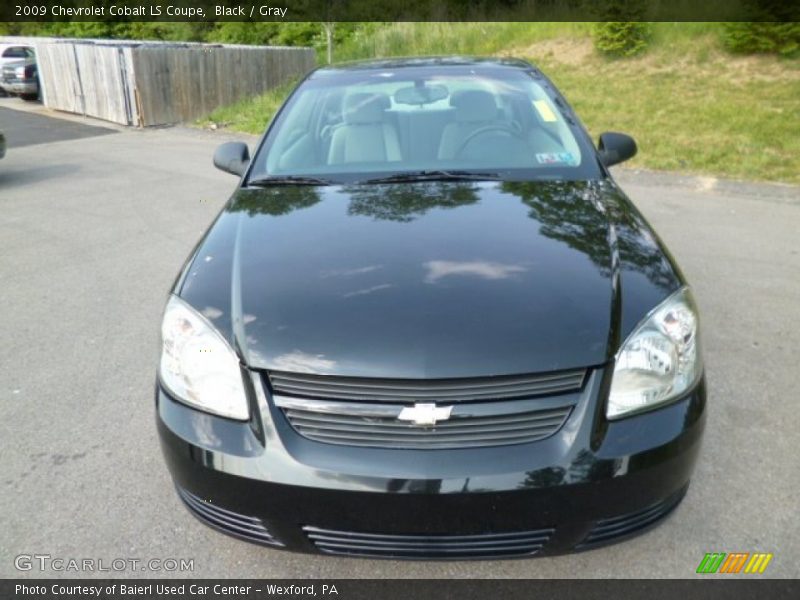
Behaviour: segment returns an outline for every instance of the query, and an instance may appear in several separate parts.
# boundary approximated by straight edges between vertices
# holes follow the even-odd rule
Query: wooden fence
[[[184,47],[178,48],[150,46],[133,49],[132,59],[143,125],[179,122],[204,116],[216,108],[272,88],[313,68],[316,54],[310,49],[237,46],[209,47]]]
[[[143,125],[142,116],[136,109],[136,85],[132,70],[132,48],[75,43],[44,43],[36,45],[36,52],[40,84],[45,105],[51,108],[85,115],[125,125]]]
[[[265,91],[308,71],[315,66],[315,52],[309,48],[132,42],[116,42],[105,40],[61,40],[49,38],[0,38],[0,43],[27,43],[35,46],[43,103],[50,108],[81,114],[125,125],[142,126],[164,125],[193,120],[208,114],[216,108]]]

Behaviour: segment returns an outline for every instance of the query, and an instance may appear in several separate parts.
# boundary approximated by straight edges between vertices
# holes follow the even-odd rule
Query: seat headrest
[[[388,96],[383,94],[357,93],[346,97],[344,109],[344,121],[348,124],[355,124],[378,123],[384,121],[384,111],[392,105]]]
[[[493,120],[497,118],[497,106],[493,95],[489,92],[481,90],[463,90],[465,91],[454,92],[450,98],[450,105],[456,109],[455,118],[456,121],[472,122]]]

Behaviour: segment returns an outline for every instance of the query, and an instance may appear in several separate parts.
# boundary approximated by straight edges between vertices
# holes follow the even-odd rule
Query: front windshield
[[[503,178],[584,178],[597,175],[596,164],[591,162],[590,149],[539,81],[526,71],[517,68],[437,67],[355,70],[327,70],[316,73],[295,92],[275,122],[259,154],[255,157],[250,179],[293,176],[348,181],[433,171],[485,174]]]

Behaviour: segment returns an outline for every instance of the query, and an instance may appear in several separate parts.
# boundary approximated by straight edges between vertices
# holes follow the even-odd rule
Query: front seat
[[[488,126],[500,124],[497,105],[493,95],[489,92],[481,90],[465,90],[453,93],[450,99],[450,105],[455,109],[454,122],[447,124],[443,130],[439,146],[438,159],[454,159],[464,143],[473,133]]]
[[[344,104],[344,124],[334,131],[328,155],[328,164],[338,164],[360,162],[390,162],[402,160],[398,135],[395,126],[387,120],[386,109],[391,105],[388,96],[381,94],[357,93],[346,97]]]

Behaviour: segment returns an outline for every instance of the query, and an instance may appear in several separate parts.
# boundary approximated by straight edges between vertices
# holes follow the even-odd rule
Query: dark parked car
[[[246,144],[224,143],[213,157],[217,167],[242,177],[237,189],[189,258],[169,297],[162,325],[163,344],[156,392],[157,420],[164,455],[181,499],[195,516],[217,529],[249,541],[301,551],[360,556],[416,558],[491,558],[568,552],[616,541],[655,524],[677,506],[687,489],[701,441],[706,393],[699,345],[697,311],[686,281],[659,239],[609,174],[608,167],[635,155],[635,141],[620,133],[601,134],[597,149],[564,98],[538,69],[517,60],[444,58],[393,60],[321,68],[300,83],[275,117],[251,159]]]
[[[0,159],[4,157],[6,153],[6,146],[7,148],[5,136],[1,130],[0,133]]]

